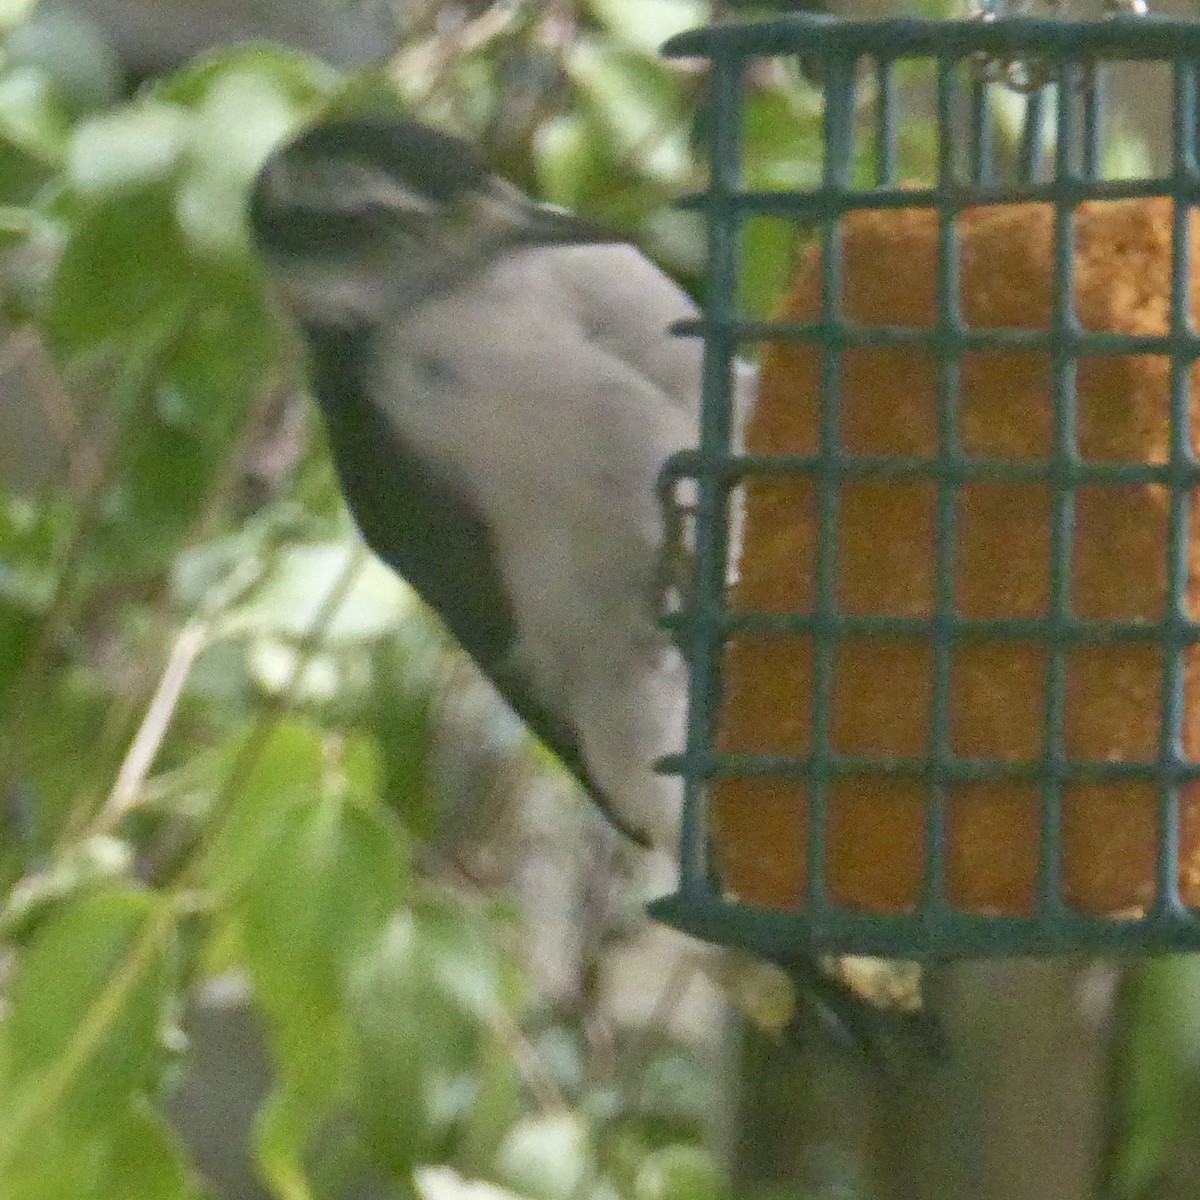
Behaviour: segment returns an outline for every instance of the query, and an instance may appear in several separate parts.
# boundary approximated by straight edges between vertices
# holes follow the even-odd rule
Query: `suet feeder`
[[[977,19],[846,22],[807,14],[706,28],[673,39],[665,53],[709,59],[711,184],[695,201],[708,222],[709,280],[702,319],[685,331],[706,341],[701,443],[666,466],[665,492],[694,501],[695,560],[678,609],[664,618],[691,666],[686,748],[662,766],[686,781],[679,890],[652,911],[687,932],[782,961],[811,950],[923,959],[983,954],[1192,950],[1200,941],[1200,682],[1200,528],[1191,511],[1200,475],[1200,291],[1191,282],[1198,265],[1200,24],[1132,14],[1082,21],[981,13]],[[745,93],[762,58],[803,63],[822,96],[821,179],[805,190],[763,191],[746,187],[739,158]],[[1106,102],[1106,84],[1132,64],[1148,64],[1170,95],[1170,152],[1161,167],[1117,175],[1106,166],[1120,118]],[[737,307],[741,231],[761,216],[795,221],[803,249],[777,321],[752,321]],[[759,392],[738,447],[731,387],[737,356],[758,343]],[[920,119],[936,130],[926,178],[905,173],[902,137]]]

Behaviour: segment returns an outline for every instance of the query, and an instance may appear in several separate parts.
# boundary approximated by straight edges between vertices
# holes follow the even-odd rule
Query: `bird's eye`
[[[332,255],[343,251],[354,250],[387,237],[398,225],[391,215],[377,207],[352,204],[342,207],[322,207],[300,204],[271,208],[257,214],[254,223],[256,238],[261,246],[289,254]]]

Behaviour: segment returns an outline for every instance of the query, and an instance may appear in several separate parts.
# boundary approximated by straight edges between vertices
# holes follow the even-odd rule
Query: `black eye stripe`
[[[265,207],[256,212],[253,222],[256,240],[264,247],[293,254],[328,252],[340,248],[357,248],[400,235],[419,238],[421,230],[420,214],[406,212],[378,203],[363,202],[340,208],[333,208],[314,205],[291,205],[279,208]]]
[[[265,168],[251,201],[250,219],[256,242],[264,248],[291,255],[329,255],[400,238],[424,240],[430,235],[430,220],[488,178],[479,153],[468,143],[406,121],[367,119],[315,126],[278,152]]]
[[[388,230],[381,212],[357,213],[335,210],[289,207],[261,213],[255,224],[256,239],[265,247],[293,254],[308,254],[345,247],[351,248],[382,239]]]

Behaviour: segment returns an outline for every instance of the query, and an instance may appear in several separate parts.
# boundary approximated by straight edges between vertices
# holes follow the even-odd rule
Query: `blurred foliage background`
[[[481,140],[496,168],[533,192],[618,224],[686,282],[700,279],[702,230],[669,203],[703,181],[695,140],[703,80],[696,66],[658,60],[661,40],[709,17],[703,0],[597,0],[584,4],[244,5],[206,12],[176,4],[0,5],[0,408],[0,1196],[39,1200],[250,1196],[702,1200],[723,1194],[713,1137],[719,1003],[673,940],[666,967],[639,914],[649,881],[471,671],[409,591],[361,549],[337,491],[292,334],[276,320],[248,244],[243,208],[256,169],[279,139],[328,108],[387,105]],[[765,78],[755,94],[755,162],[787,185],[810,171],[819,115],[796,72]],[[775,282],[752,274],[760,305]]]
[[[336,488],[292,333],[275,318],[248,244],[243,207],[255,170],[279,139],[327,109],[387,104],[480,140],[497,169],[530,191],[618,226],[693,290],[702,283],[703,228],[672,201],[703,185],[704,77],[697,64],[658,59],[660,41],[713,15],[708,0],[413,0],[406,4],[305,0],[184,6],[159,0],[102,0],[73,7],[0,0],[0,1197],[27,1200],[411,1198],[415,1200],[714,1200],[731,1195],[723,1167],[731,1136],[724,1002],[676,937],[644,928],[640,902],[669,883],[628,860],[584,802],[480,682],[409,591],[361,549]],[[819,172],[820,106],[795,64],[767,62],[751,81],[745,132],[747,180],[756,187],[798,187]],[[1151,1180],[1187,1104],[1161,1083],[1200,1042],[1165,1057],[1156,1025],[1141,1023],[1125,1073],[1130,1111],[1149,1115],[1122,1144],[1127,1177]],[[768,314],[791,267],[795,231],[784,222],[759,221],[746,231],[742,300],[750,312]],[[1150,1009],[1186,992],[1178,971],[1142,979]],[[919,122],[905,129],[905,156],[918,174],[933,148]]]

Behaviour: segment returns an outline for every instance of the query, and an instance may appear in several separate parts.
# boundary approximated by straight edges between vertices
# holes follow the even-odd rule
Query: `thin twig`
[[[444,34],[435,34],[429,40],[410,47],[396,55],[392,63],[390,73],[397,80],[420,75],[426,75],[429,81],[422,92],[408,95],[410,103],[416,107],[429,104],[448,85],[450,68],[462,58],[483,48],[506,31],[515,20],[519,7],[513,0],[498,0],[479,16]]]
[[[154,954],[173,931],[180,904],[191,899],[190,892],[211,845],[219,835],[241,787],[282,712],[292,704],[309,661],[366,561],[366,551],[360,547],[355,551],[314,618],[306,634],[284,692],[266,708],[249,735],[212,810],[207,835],[194,846],[175,883],[148,920],[134,944],[116,965],[112,974],[77,1027],[64,1052],[37,1083],[24,1102],[18,1104],[0,1134],[0,1179],[27,1130],[42,1123],[77,1077],[84,1072],[120,1014],[122,1007],[152,960]]]
[[[142,667],[129,682],[122,695],[109,706],[105,719],[89,750],[88,759],[98,765],[98,770],[85,779],[70,804],[57,841],[60,848],[75,838],[98,800],[96,780],[103,777],[109,763],[114,763],[119,747],[128,746],[141,722],[134,716],[140,699],[150,688],[154,670],[174,624],[175,616],[170,603],[167,580],[164,575],[156,596],[148,602],[153,611],[151,626],[143,640],[139,660]],[[280,380],[271,377],[262,388],[243,423],[236,442],[201,509],[183,535],[181,544],[186,548],[197,544],[210,534],[220,517],[229,507],[234,483],[242,474],[249,451],[267,413],[279,394]],[[236,598],[221,588],[207,604],[207,610],[214,612],[213,603],[224,606]]]
[[[634,1113],[639,1111],[644,1100],[646,1076],[651,1053],[665,1040],[672,1018],[701,970],[700,959],[704,951],[696,952],[685,951],[675,965],[664,984],[649,1018],[640,1032],[637,1043],[625,1060],[628,1073],[621,1090],[626,1091],[629,1097],[627,1108]]]
[[[40,627],[12,687],[10,700],[0,713],[7,726],[6,735],[0,741],[0,788],[12,785],[18,747],[24,745],[29,723],[39,708],[50,674],[45,668],[48,655],[76,616],[83,597],[80,576],[90,542],[100,519],[100,498],[115,473],[123,432],[141,415],[142,404],[149,393],[150,370],[160,361],[161,354],[187,323],[186,305],[167,314],[143,351],[126,364],[113,391],[125,397],[126,417],[113,431],[101,457],[101,468],[66,544],[55,590],[43,614]]]
[[[698,955],[685,954],[675,965],[667,979],[633,1048],[621,1059],[616,1086],[617,1094],[628,1094],[628,1101],[617,1110],[597,1121],[592,1131],[595,1149],[594,1161],[591,1171],[583,1172],[568,1200],[584,1200],[598,1181],[601,1160],[618,1131],[618,1123],[629,1114],[637,1114],[642,1106],[650,1056],[656,1045],[664,1039],[664,1032],[699,970]],[[621,1075],[625,1083],[621,1087]]]
[[[255,766],[279,720],[296,702],[304,675],[315,652],[322,642],[334,618],[369,559],[369,553],[362,543],[356,543],[345,568],[330,590],[298,644],[297,654],[284,688],[268,699],[243,744],[222,787],[209,812],[206,830],[182,865],[176,884],[179,888],[191,887],[210,847],[218,838],[243,786]]]
[[[535,1102],[544,1114],[559,1114],[569,1111],[569,1104],[558,1085],[544,1065],[536,1049],[514,1019],[498,1005],[488,1021],[494,1032],[502,1040]]]
[[[68,482],[73,495],[84,496],[89,494],[104,474],[102,457],[91,443],[86,426],[74,397],[50,359],[44,342],[30,327],[27,331],[28,341],[24,357],[36,387],[35,392],[52,434],[65,452]]]
[[[208,599],[202,610],[187,622],[177,637],[141,724],[130,744],[107,799],[84,836],[94,836],[111,831],[134,804],[147,777],[167,732],[192,667],[207,644],[213,629],[223,612],[261,576],[261,569],[255,561],[242,564]]]

